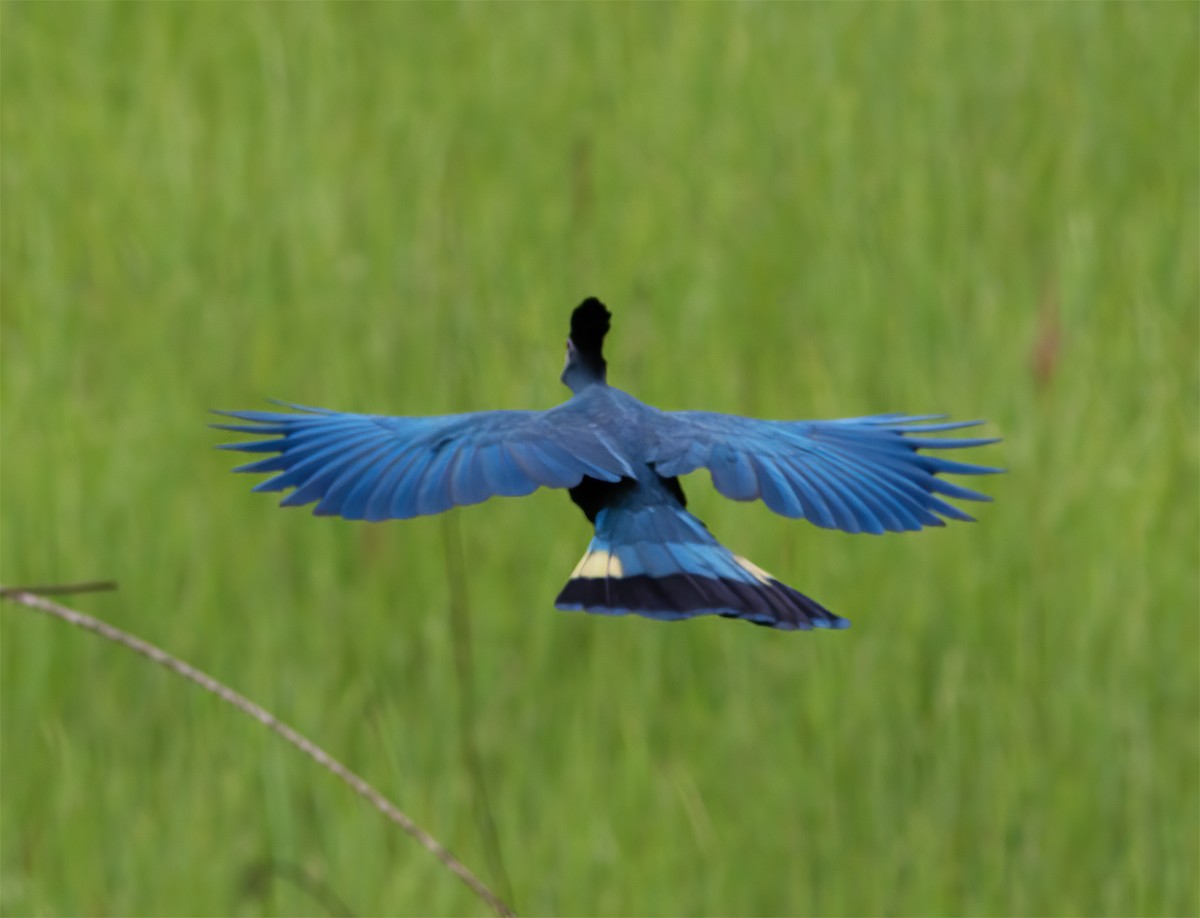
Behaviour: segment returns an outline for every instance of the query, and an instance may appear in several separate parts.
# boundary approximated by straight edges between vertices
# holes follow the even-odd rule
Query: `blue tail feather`
[[[676,503],[660,502],[651,504],[619,505],[603,509],[596,517],[596,534],[555,604],[561,610],[613,615],[633,614],[660,620],[680,620],[702,615],[736,618],[783,630],[842,629],[850,623],[723,547],[694,516]]]

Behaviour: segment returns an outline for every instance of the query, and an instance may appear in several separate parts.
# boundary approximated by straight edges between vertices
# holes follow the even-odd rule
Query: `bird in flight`
[[[499,410],[440,416],[404,417],[348,413],[286,404],[288,412],[240,411],[216,412],[244,423],[213,425],[222,429],[267,438],[222,445],[226,449],[271,456],[235,468],[235,472],[276,473],[254,491],[289,491],[281,506],[316,504],[314,514],[372,521],[412,518],[481,502],[493,496],[522,496],[542,487],[564,488],[594,526],[594,537],[554,604],[562,610],[674,620],[714,614],[783,630],[842,629],[850,623],[723,546],[688,509],[679,476],[706,467],[718,492],[739,502],[760,499],[777,514],[852,533],[917,530],[971,517],[942,498],[987,502],[988,496],[942,479],[940,474],[981,475],[1002,470],[924,454],[921,450],[981,447],[998,439],[928,436],[981,424],[977,421],[947,422],[940,416],[881,415],[820,421],[762,420],[712,412],[659,410],[608,384],[602,347],[612,314],[593,296],[573,310],[562,379],[573,397],[550,410]]]

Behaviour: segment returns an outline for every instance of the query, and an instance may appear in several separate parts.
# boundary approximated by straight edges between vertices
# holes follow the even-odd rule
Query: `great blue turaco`
[[[714,614],[783,630],[840,629],[850,623],[721,545],[688,509],[679,476],[706,467],[719,493],[738,501],[760,500],[778,514],[853,533],[917,530],[971,517],[942,497],[985,502],[990,497],[939,478],[940,474],[981,475],[1001,470],[929,455],[922,450],[977,447],[996,442],[995,438],[928,436],[978,425],[980,421],[947,422],[939,415],[886,414],[835,420],[761,420],[710,411],[661,411],[608,384],[602,347],[612,315],[598,299],[590,296],[573,311],[562,378],[573,396],[550,410],[500,410],[440,416],[408,417],[349,413],[286,404],[288,411],[219,411],[243,423],[213,426],[268,438],[228,444],[221,448],[273,455],[239,467],[235,471],[277,473],[254,491],[292,490],[281,502],[284,507],[317,503],[314,513],[368,521],[403,519],[481,502],[492,496],[525,496],[540,487],[564,488],[594,526],[594,537],[554,604],[560,609],[671,620]]]

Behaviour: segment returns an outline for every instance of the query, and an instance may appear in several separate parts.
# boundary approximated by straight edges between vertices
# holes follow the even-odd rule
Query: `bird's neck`
[[[561,380],[575,395],[592,386],[599,385],[606,385],[606,364],[602,357],[595,360],[577,359],[569,363],[563,370]]]

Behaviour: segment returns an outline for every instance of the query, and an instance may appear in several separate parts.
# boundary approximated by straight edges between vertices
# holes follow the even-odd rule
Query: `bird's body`
[[[542,486],[565,488],[595,527],[595,537],[555,603],[560,609],[674,620],[712,613],[782,629],[841,628],[849,623],[723,547],[688,510],[678,476],[707,466],[720,493],[737,500],[761,499],[776,512],[845,531],[878,533],[944,525],[940,517],[971,519],[937,494],[978,501],[988,497],[937,478],[938,473],[983,474],[999,470],[918,454],[918,449],[975,447],[995,440],[931,438],[922,434],[973,426],[979,422],[936,423],[937,418],[888,415],[830,421],[765,421],[707,412],[665,412],[607,384],[601,348],[610,316],[599,300],[587,299],[574,313],[563,380],[573,391],[572,399],[546,411],[493,411],[434,417],[395,417],[300,409],[298,413],[226,412],[246,424],[217,426],[275,438],[232,444],[227,448],[278,454],[241,467],[237,471],[279,473],[254,490],[295,489],[281,502],[287,506],[317,502],[316,514],[377,521],[435,513],[497,495],[519,496]]]

